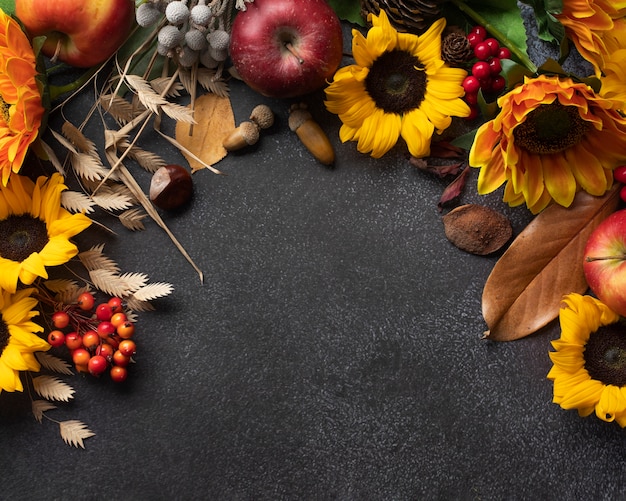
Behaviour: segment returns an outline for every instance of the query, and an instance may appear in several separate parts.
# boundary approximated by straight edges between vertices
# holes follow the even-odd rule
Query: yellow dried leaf
[[[228,154],[222,144],[223,140],[235,127],[235,121],[230,98],[208,93],[196,98],[194,106],[194,118],[197,123],[192,125],[179,121],[176,126],[176,139],[183,148],[182,153],[188,161],[193,172],[205,168],[206,164],[210,166],[220,161]]]
[[[602,197],[595,197],[579,191],[571,207],[565,208],[555,204],[544,210],[522,231],[495,265],[484,287],[482,299],[482,311],[489,330],[486,334],[488,339],[499,341],[510,341],[530,335],[545,326],[557,317],[563,295],[574,292],[583,293],[588,289],[583,270],[583,257],[585,245],[590,234],[598,224],[616,209],[619,200],[618,189],[614,188]]]

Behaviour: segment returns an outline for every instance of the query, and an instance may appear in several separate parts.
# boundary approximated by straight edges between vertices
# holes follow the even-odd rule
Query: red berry
[[[480,60],[487,60],[491,55],[491,48],[484,42],[479,42],[474,48],[474,56]]]
[[[120,325],[116,328],[116,332],[119,337],[123,339],[128,339],[133,336],[135,331],[135,327],[133,323],[127,320],[124,324]]]
[[[54,347],[59,347],[65,344],[65,335],[62,331],[58,330],[52,330],[48,335],[47,339],[49,344]]]
[[[462,85],[466,93],[467,94],[477,93],[480,88],[480,83],[477,77],[473,76],[468,76],[463,80]]]
[[[127,317],[125,313],[121,312],[118,312],[113,314],[110,320],[111,323],[116,327],[123,324],[127,321]]]
[[[84,348],[78,348],[72,351],[72,359],[75,365],[79,366],[86,365],[91,357],[91,354]]]
[[[114,364],[121,367],[125,367],[130,363],[131,359],[131,357],[124,354],[120,351],[118,350],[114,352],[112,360]]]
[[[481,89],[485,92],[491,92],[493,79],[490,77],[485,78],[480,80]]]
[[[111,367],[110,373],[111,379],[115,382],[120,382],[120,383],[126,380],[127,378],[128,372],[126,368],[125,367],[117,366],[118,365]]]
[[[626,184],[626,165],[622,165],[613,170],[613,175],[615,180],[621,183]]]
[[[466,93],[464,97],[464,99],[468,104],[472,105],[477,104],[478,100],[478,93]]]
[[[626,186],[623,186],[620,190],[620,197],[622,201],[626,202]]]
[[[82,347],[82,337],[76,332],[71,332],[65,335],[65,343],[66,347],[70,350],[74,350]]]
[[[108,344],[115,350],[118,348],[120,341],[120,340],[117,336],[113,335],[109,337],[104,341]]]
[[[100,303],[96,308],[96,315],[97,319],[103,321],[109,321],[112,315],[112,308],[107,304],[109,303]]]
[[[118,350],[123,354],[129,357],[132,357],[136,352],[136,345],[134,341],[127,339],[125,339],[119,343]]]
[[[500,75],[496,75],[492,80],[491,87],[491,91],[497,94],[501,93],[505,88],[506,86],[506,81],[504,77]]]
[[[83,345],[88,351],[93,351],[101,344],[101,340],[99,335],[96,331],[90,330],[83,334],[82,341],[83,341]]]
[[[89,372],[93,375],[100,375],[106,370],[108,366],[108,362],[104,356],[98,355],[94,355],[89,359],[87,367]]]
[[[111,345],[105,342],[99,345],[96,349],[96,354],[104,357],[109,361],[111,361],[113,357],[115,350]]]
[[[473,33],[469,33],[467,36],[467,40],[469,41],[471,47],[474,48],[475,46],[483,41],[477,34]]]
[[[502,72],[502,67],[500,59],[496,57],[493,57],[488,61],[492,75],[498,75]]]
[[[500,45],[497,39],[493,38],[485,38],[484,43],[490,48],[491,56],[497,56],[499,52],[500,48]]]
[[[509,49],[505,47],[500,47],[499,51],[498,52],[497,57],[501,59],[510,59],[511,57],[511,53]]]
[[[470,31],[470,33],[474,33],[479,36],[484,40],[487,36],[487,31],[484,27],[480,25],[475,25]]]
[[[486,61],[477,61],[472,67],[472,74],[479,80],[487,78],[491,75],[491,71],[489,65]]]
[[[466,120],[473,120],[478,117],[479,113],[479,110],[477,106],[470,106],[470,113],[466,118],[465,116]]]
[[[123,308],[122,303],[122,299],[117,297],[113,297],[111,298],[110,298],[107,304],[111,307],[113,314],[117,313],[122,312]]]
[[[99,336],[103,339],[107,339],[114,334],[116,329],[114,325],[109,321],[101,321],[97,327],[97,332]]]
[[[84,292],[79,295],[77,299],[77,303],[80,309],[84,311],[89,311],[94,307],[95,301],[94,295],[88,292]]]
[[[62,329],[68,326],[70,321],[70,318],[67,312],[63,311],[58,311],[52,314],[51,320],[54,326],[58,329]]]

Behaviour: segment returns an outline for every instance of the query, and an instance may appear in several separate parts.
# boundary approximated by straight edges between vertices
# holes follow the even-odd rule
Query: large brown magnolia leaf
[[[213,165],[221,160],[226,156],[227,152],[222,143],[225,137],[235,129],[235,121],[230,99],[211,93],[206,93],[196,98],[194,104],[194,114],[195,124],[191,124],[180,121],[177,122],[175,135],[178,143],[183,147],[182,152],[188,161],[193,172]]]
[[[602,197],[595,197],[579,191],[571,207],[567,208],[554,204],[543,211],[522,231],[495,265],[485,284],[482,299],[482,313],[489,329],[484,335],[490,340],[507,341],[518,339],[533,333],[546,325],[557,317],[563,295],[575,292],[583,294],[588,288],[583,271],[583,253],[589,235],[598,224],[616,209],[619,200],[618,189],[615,187]]]

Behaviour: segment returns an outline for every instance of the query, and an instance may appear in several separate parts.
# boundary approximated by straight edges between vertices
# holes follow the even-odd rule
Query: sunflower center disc
[[[613,324],[608,326],[602,327],[597,331],[591,334],[584,350],[585,367],[592,379],[598,380],[607,385],[626,386],[626,335],[621,324]]]
[[[513,131],[516,144],[533,154],[549,154],[558,153],[578,144],[589,128],[589,123],[581,118],[576,106],[564,106],[557,102],[542,105],[528,114],[525,121],[518,125]]]
[[[384,53],[374,61],[365,82],[366,90],[378,107],[387,113],[402,114],[419,107],[425,96],[427,80],[425,72],[420,68],[422,65],[418,58],[405,51],[394,50]]]
[[[5,348],[8,344],[10,336],[6,323],[0,317],[0,355],[2,354]]]
[[[44,248],[48,241],[47,229],[45,223],[37,218],[27,215],[22,215],[18,216],[10,216],[0,222],[0,256],[6,259],[18,262],[22,261],[29,257],[33,252],[39,252]]]

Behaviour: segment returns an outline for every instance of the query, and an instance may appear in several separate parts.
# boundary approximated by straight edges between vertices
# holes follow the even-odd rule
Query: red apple
[[[593,293],[605,304],[615,312],[622,316],[626,316],[626,208],[612,214],[601,222],[591,234],[587,242],[584,254],[583,270],[588,284]]]
[[[230,55],[234,67],[245,83],[258,92],[266,96],[286,98],[307,94],[321,88],[337,69],[342,59],[343,39],[340,21],[326,0],[256,0],[236,15],[231,32]]]
[[[135,0],[15,0],[15,15],[24,25],[30,37],[47,36],[42,49],[44,55],[54,58],[76,67],[86,68],[100,64],[110,57],[122,44],[128,36],[133,26],[135,17]]]

